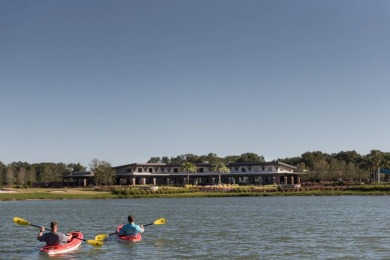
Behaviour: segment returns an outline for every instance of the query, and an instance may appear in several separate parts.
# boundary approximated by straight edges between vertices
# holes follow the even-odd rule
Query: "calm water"
[[[50,220],[57,220],[60,224],[60,231],[82,230],[86,239],[93,239],[98,233],[111,233],[117,225],[126,221],[126,217],[130,213],[135,215],[138,224],[146,224],[164,216],[168,222],[164,225],[154,225],[146,227],[142,242],[135,244],[123,244],[111,237],[100,249],[84,243],[77,252],[56,258],[71,259],[247,259],[390,259],[390,197],[358,197],[346,196],[344,197],[266,197],[218,198],[94,200],[24,201],[0,202],[0,232],[2,236],[0,244],[0,259],[50,259],[37,250],[42,244],[36,240],[38,229],[30,226],[18,226],[13,223],[13,216],[21,217],[34,224],[49,226]]]

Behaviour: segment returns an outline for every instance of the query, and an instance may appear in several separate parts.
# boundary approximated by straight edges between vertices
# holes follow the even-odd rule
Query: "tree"
[[[340,179],[341,177],[340,167],[338,159],[332,158],[331,159],[328,164],[329,164],[327,180],[333,180]]]
[[[340,161],[342,160],[346,162],[347,164],[351,162],[356,163],[358,160],[360,156],[357,152],[353,150],[354,151],[342,151],[332,156],[335,158]]]
[[[300,172],[304,172],[308,170],[305,164],[306,163],[301,162],[296,165],[298,171]]]
[[[388,168],[390,168],[390,153],[386,152],[387,153],[383,153],[383,165],[381,166]]]
[[[263,156],[260,156],[254,153],[243,153],[245,154],[241,154],[240,158],[235,162],[246,162],[251,163],[264,162],[265,160]]]
[[[321,152],[319,151],[315,151],[317,152],[307,152],[301,155],[302,161],[308,167],[312,169],[313,169],[314,163],[319,161],[327,159],[327,156]]]
[[[4,178],[6,170],[6,166],[0,161],[0,187],[3,186],[4,182]]]
[[[36,172],[35,167],[30,167],[27,172],[27,176],[26,180],[27,182],[27,186],[32,187],[34,182],[36,181]]]
[[[196,173],[197,171],[197,169],[196,165],[191,162],[183,162],[180,167],[180,171],[188,173],[187,174],[187,184],[189,184],[189,175],[190,171],[192,173]]]
[[[217,163],[217,162],[221,160],[215,153],[210,153],[207,155],[203,155],[199,157],[198,162],[203,163],[207,162],[211,164]]]
[[[239,157],[241,156],[236,155],[232,155],[230,156],[226,156],[223,160],[224,163],[234,163],[241,158]]]
[[[221,184],[221,174],[224,173],[230,173],[230,170],[224,163],[220,162],[215,164],[214,164],[211,169],[212,173],[213,172],[219,173],[219,183],[217,184]]]
[[[86,167],[85,167],[79,163],[71,163],[66,166],[69,170],[71,172],[82,172],[86,171]]]
[[[15,167],[11,164],[9,164],[6,170],[5,176],[4,180],[6,185],[9,185],[7,186],[12,187],[15,183]]]
[[[298,172],[305,172],[305,173],[309,172],[309,170],[305,164],[306,163],[301,162],[296,165]],[[304,174],[302,177],[303,182],[304,181],[308,179],[309,179],[307,175],[308,174]]]
[[[50,182],[54,182],[59,181],[59,177],[58,172],[54,163],[45,163],[43,167],[43,172],[41,172],[40,177],[41,177],[41,181],[46,183]]]
[[[24,186],[26,183],[27,172],[26,168],[22,167],[20,167],[18,172],[17,170],[16,182],[18,186]]]
[[[185,161],[195,163],[193,164],[197,163],[200,163],[200,157],[196,155],[192,154],[185,154],[184,157]]]
[[[379,180],[378,176],[376,176],[376,173],[379,167],[383,166],[385,163],[384,159],[384,155],[381,151],[377,150],[371,150],[370,154],[366,155],[365,159],[364,160],[365,167],[368,168],[371,174],[371,178]]]
[[[62,178],[63,177],[70,175],[72,173],[71,168],[69,168],[66,164],[62,163],[57,163],[55,166],[58,177]]]
[[[303,163],[304,166],[305,164],[300,157],[291,157],[293,158],[288,158],[282,159],[284,158],[278,158],[276,161],[282,162],[288,164],[295,166],[297,166]]]
[[[149,163],[161,163],[161,161],[160,157],[152,157],[146,162]]]
[[[360,177],[359,175],[361,170],[353,163],[351,162],[347,164],[346,163],[345,169],[345,173],[344,178],[347,180],[360,179]]]
[[[313,171],[314,173],[318,180],[323,181],[325,178],[327,173],[329,173],[329,164],[326,160],[322,159],[323,160],[315,161],[314,160]]]
[[[169,164],[170,163],[170,159],[166,156],[163,156],[161,160],[163,162],[161,163]]]
[[[96,185],[103,184],[103,182],[106,186],[114,183],[116,171],[112,168],[111,164],[105,161],[100,161],[97,159],[93,159],[90,165],[91,171],[93,174],[95,181]]]

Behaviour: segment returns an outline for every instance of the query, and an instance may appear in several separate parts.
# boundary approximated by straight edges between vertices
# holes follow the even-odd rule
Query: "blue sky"
[[[363,155],[375,149],[388,153],[390,145],[389,99],[390,95],[390,1],[330,0],[263,0],[196,0],[113,1],[59,0],[34,1],[0,0],[0,161],[7,164],[14,161],[80,163],[87,166],[94,158],[107,161],[114,166],[135,162],[145,162],[152,156],[175,156],[187,153],[202,155],[212,152],[221,157],[251,152],[264,156],[267,161],[281,158],[298,156],[308,151],[331,153],[354,150]]]

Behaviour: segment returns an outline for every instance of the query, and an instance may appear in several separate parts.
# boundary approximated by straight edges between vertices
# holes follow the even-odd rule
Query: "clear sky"
[[[0,6],[0,161],[6,164],[16,161],[32,163],[47,162],[80,163],[87,167],[94,158],[109,162],[114,166],[137,162],[145,162],[152,156],[175,156],[188,153],[203,155],[212,152],[221,157],[251,152],[264,156],[267,161],[288,157],[295,157],[309,151],[332,153],[354,150],[363,155],[374,149],[389,153],[390,141],[390,1],[344,0],[141,0],[43,0],[32,1],[2,0]]]

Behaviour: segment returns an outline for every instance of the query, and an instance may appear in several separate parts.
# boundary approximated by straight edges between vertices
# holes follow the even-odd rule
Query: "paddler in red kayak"
[[[37,239],[41,242],[46,242],[46,245],[51,246],[53,246],[65,243],[72,238],[72,235],[67,235],[58,231],[58,224],[55,222],[51,222],[50,226],[51,230],[51,232],[47,233],[42,233],[45,231],[45,227],[42,226],[38,235]]]
[[[118,236],[135,236],[139,233],[143,233],[144,232],[144,228],[143,225],[138,225],[134,223],[135,218],[134,217],[133,215],[129,215],[128,217],[128,221],[129,223],[123,226],[118,233]]]

